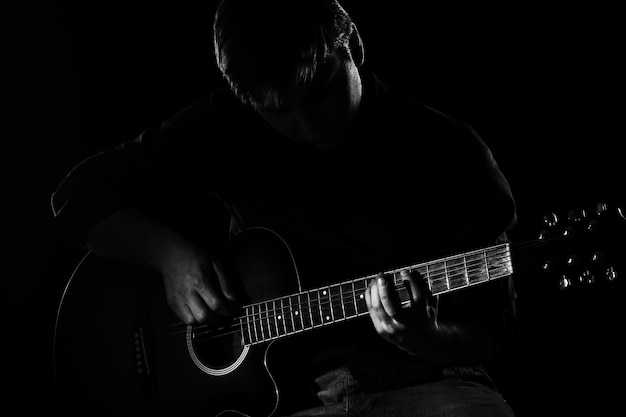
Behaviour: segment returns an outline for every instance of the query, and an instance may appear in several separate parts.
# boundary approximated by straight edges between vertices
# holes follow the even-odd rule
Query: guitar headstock
[[[542,269],[560,290],[597,285],[606,285],[614,282],[619,278],[618,270],[622,270],[626,252],[624,245],[623,231],[626,227],[626,212],[620,207],[614,207],[603,203],[599,203],[590,209],[580,208],[572,209],[562,214],[558,213],[547,214],[543,219],[543,229],[538,237],[538,244],[546,247]]]

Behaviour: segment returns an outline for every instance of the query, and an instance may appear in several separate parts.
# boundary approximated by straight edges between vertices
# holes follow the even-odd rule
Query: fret
[[[470,283],[469,276],[468,265],[467,258],[465,255],[463,258],[463,265],[465,273],[464,272],[465,283],[468,287]]]
[[[354,280],[353,285],[355,293],[355,306],[357,315],[367,313],[368,311],[367,307],[364,293],[368,286],[368,281],[367,277],[362,279]]]
[[[433,292],[431,276],[430,275],[429,266],[430,265],[426,264],[424,266],[424,276],[428,285],[430,291]]]
[[[254,306],[255,314],[255,328],[258,328],[258,332],[260,335],[260,339],[259,337],[258,341],[263,341],[265,340],[269,337],[265,335],[269,334],[268,333],[266,329],[267,326],[264,324],[262,312],[262,307],[259,303]]]
[[[333,310],[333,317],[335,321],[343,320],[345,317],[345,309],[344,305],[343,296],[340,285],[331,285],[329,289],[331,301],[331,305]]]
[[[482,250],[481,252],[467,256],[466,260],[468,264],[468,286],[476,283],[482,282],[487,280],[487,266]]]
[[[284,318],[285,334],[291,334],[295,332],[295,327],[292,307],[291,306],[291,301],[290,297],[285,297],[280,299],[281,306],[281,310]]]
[[[239,324],[241,332],[241,342],[243,346],[248,345],[250,344],[250,340],[248,336],[247,322],[245,320],[248,318],[245,316],[243,317],[239,317]]]
[[[310,309],[311,323],[312,327],[316,327],[323,324],[321,306],[320,306],[318,290],[313,290],[308,292],[309,298],[309,305]]]
[[[491,261],[489,264],[490,270],[490,274],[494,275],[497,278],[509,275],[512,273],[512,269],[510,261],[510,255],[508,245],[503,247],[498,247],[488,250],[490,253],[489,257]]]
[[[277,328],[276,317],[272,307],[269,302],[265,302],[261,304],[263,308],[262,310],[263,314],[267,327],[268,335],[268,339],[274,339],[277,335]]]
[[[245,306],[245,327],[246,331],[243,332],[244,338],[243,336],[244,344],[251,344],[256,340],[253,338],[253,334],[252,331],[250,327],[250,322],[252,311],[252,310],[251,306]],[[246,333],[248,337],[246,338]]]
[[[308,292],[306,292],[301,294],[301,316],[303,320],[303,328],[308,329],[314,327],[313,322],[313,309],[311,303],[310,297]]]
[[[257,342],[261,340],[261,338],[259,334],[261,332],[258,330],[257,323],[257,317],[254,305],[250,305],[252,306],[249,306],[251,317],[250,323],[252,326],[252,332],[254,336],[254,341]]]
[[[434,295],[446,292],[449,290],[449,287],[446,274],[445,261],[438,261],[428,264],[431,266],[429,267],[430,275],[431,291]]]
[[[354,290],[351,282],[347,283],[344,283],[340,285],[342,304],[345,319],[356,316],[356,310]]]
[[[487,256],[487,252],[485,251],[483,251],[483,256],[485,265],[486,275],[486,280],[490,280],[489,262]]]
[[[302,309],[300,298],[300,294],[296,295],[292,295],[290,298],[291,310],[292,314],[291,315],[293,319],[293,327],[295,332],[301,331],[304,327]]]
[[[284,314],[281,307],[280,303],[280,299],[275,299],[273,302],[273,307],[274,307],[272,316],[275,318],[277,334],[278,336],[282,336],[286,333],[285,320]]]
[[[326,323],[334,321],[334,314],[332,308],[332,304],[331,302],[329,288],[327,287],[318,289],[318,294],[319,300],[320,310],[322,321],[322,323]]]
[[[467,285],[467,278],[465,262],[465,256],[461,256],[459,257],[451,258],[446,260],[445,262],[447,266],[447,278],[449,289],[452,290],[459,288],[466,287]]]

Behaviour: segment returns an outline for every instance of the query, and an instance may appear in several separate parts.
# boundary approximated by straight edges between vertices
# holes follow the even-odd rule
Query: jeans
[[[317,395],[324,405],[297,412],[292,417],[334,416],[351,417],[478,417],[501,416],[514,417],[513,411],[486,376],[484,382],[474,378],[467,378],[460,376],[449,376],[428,382],[395,390],[370,394],[364,392],[347,368],[339,368],[317,377],[316,382],[320,389]]]

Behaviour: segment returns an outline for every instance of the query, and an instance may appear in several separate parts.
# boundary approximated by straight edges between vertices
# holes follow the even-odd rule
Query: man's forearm
[[[149,218],[136,209],[129,208],[116,211],[98,224],[89,234],[86,241],[87,248],[95,253],[104,256],[127,261],[161,271],[165,261],[181,250],[188,249],[191,245],[184,237],[174,230]]]

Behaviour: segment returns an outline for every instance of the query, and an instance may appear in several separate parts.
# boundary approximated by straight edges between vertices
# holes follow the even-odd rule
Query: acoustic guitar
[[[166,303],[161,279],[152,272],[87,253],[76,268],[66,287],[58,310],[54,343],[54,361],[57,396],[66,409],[79,415],[178,416],[236,416],[269,417],[280,411],[284,393],[295,387],[277,370],[285,358],[278,342],[303,333],[355,319],[368,314],[363,292],[374,275],[360,277],[317,288],[301,289],[295,260],[288,244],[276,233],[268,229],[252,228],[244,231],[227,244],[222,255],[223,262],[233,266],[241,279],[251,302],[243,306],[239,315],[217,326],[189,325],[180,322]],[[399,276],[402,269],[417,271],[426,282],[433,295],[441,295],[511,276],[518,266],[529,260],[548,270],[572,268],[573,250],[578,249],[577,259],[586,258],[589,262],[577,262],[576,273],[558,273],[558,283],[562,288],[601,280],[611,283],[618,274],[604,251],[598,249],[605,233],[624,225],[624,213],[621,208],[612,209],[599,204],[593,215],[580,210],[563,225],[553,215],[545,218],[546,231],[536,240],[522,243],[504,243],[413,265],[406,265],[384,272],[392,277],[400,300],[406,306],[410,306],[410,295]]]

